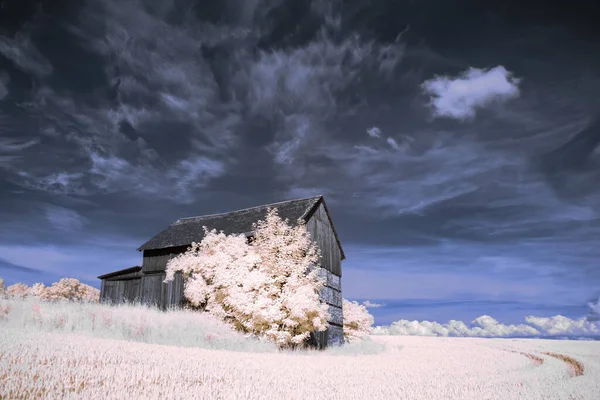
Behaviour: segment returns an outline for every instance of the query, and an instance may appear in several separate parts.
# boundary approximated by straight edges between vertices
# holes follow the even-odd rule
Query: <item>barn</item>
[[[164,310],[171,307],[181,307],[183,303],[183,280],[180,272],[176,273],[174,280],[164,284],[166,266],[168,261],[179,254],[185,252],[192,242],[200,242],[204,235],[203,226],[230,234],[244,234],[250,238],[253,234],[251,225],[259,220],[264,220],[268,208],[276,208],[280,217],[294,225],[298,219],[304,220],[313,240],[317,243],[321,251],[319,275],[327,282],[320,293],[321,298],[328,306],[330,317],[328,329],[324,332],[314,332],[311,336],[312,345],[322,348],[332,345],[339,345],[344,342],[342,312],[341,262],[345,257],[341,244],[323,196],[317,196],[263,205],[225,213],[184,218],[177,220],[137,249],[143,252],[143,260],[141,265],[105,274],[97,277],[101,280],[100,302],[118,303],[125,301],[154,305]]]

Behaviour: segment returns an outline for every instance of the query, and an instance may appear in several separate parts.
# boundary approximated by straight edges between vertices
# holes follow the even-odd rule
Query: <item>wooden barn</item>
[[[319,275],[327,281],[320,294],[322,300],[328,305],[330,317],[328,330],[324,332],[315,332],[311,337],[312,344],[320,348],[343,344],[342,297],[341,278],[342,274],[341,261],[346,259],[323,195],[309,198],[299,199],[270,204],[219,214],[192,217],[179,219],[138,248],[143,254],[143,261],[141,265],[101,275],[101,301],[115,303],[126,301],[143,303],[157,306],[164,310],[168,307],[180,307],[183,303],[183,282],[181,273],[176,273],[174,280],[164,284],[166,265],[170,259],[187,250],[192,242],[200,242],[204,235],[203,226],[230,234],[245,234],[249,239],[253,235],[252,224],[266,217],[267,208],[277,208],[279,216],[294,225],[299,218],[304,220],[313,240],[320,246],[321,254]]]

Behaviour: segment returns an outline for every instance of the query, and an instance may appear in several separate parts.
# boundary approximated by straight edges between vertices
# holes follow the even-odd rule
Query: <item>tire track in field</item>
[[[520,354],[528,358],[533,361],[533,363],[537,366],[541,365],[544,363],[544,359],[533,354],[520,351],[518,351],[510,349],[499,349],[501,350],[514,353]]]
[[[581,376],[584,374],[585,368],[583,364],[577,360],[569,356],[563,354],[550,352],[542,352],[540,353],[557,359],[567,364],[570,374],[574,377]],[[544,363],[544,359],[531,353],[509,349],[504,348],[499,350],[520,354],[528,358],[533,361],[536,366],[540,366]]]
[[[548,352],[541,352],[544,354],[553,357],[562,361],[568,366],[569,370],[574,377],[581,376],[584,374],[584,365],[580,362],[573,358],[563,354]]]

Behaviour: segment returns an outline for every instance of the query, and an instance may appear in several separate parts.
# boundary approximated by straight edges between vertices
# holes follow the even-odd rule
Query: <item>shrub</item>
[[[351,342],[361,339],[368,335],[374,322],[374,318],[367,310],[365,306],[358,304],[355,300],[353,303],[343,298],[343,315],[344,337],[346,341]]]
[[[4,282],[0,277],[0,294],[4,293],[10,297],[19,298],[24,298],[29,296],[48,301],[58,301],[62,300],[67,301],[92,302],[99,303],[100,291],[93,287],[82,283],[78,280],[73,278],[64,278],[48,287],[41,283],[34,283],[31,288],[22,283],[16,283],[3,290]]]
[[[32,286],[32,292],[37,289],[38,297],[43,299],[53,301],[61,300],[99,303],[100,291],[93,287],[82,283],[78,280],[73,278],[63,278],[58,282],[53,283],[51,287],[46,287],[42,284],[37,284],[33,286],[38,285],[35,290]]]
[[[7,286],[6,293],[11,297],[20,298],[24,298],[28,296],[29,292],[29,290],[28,286],[22,283],[16,283],[12,285],[8,287]]]

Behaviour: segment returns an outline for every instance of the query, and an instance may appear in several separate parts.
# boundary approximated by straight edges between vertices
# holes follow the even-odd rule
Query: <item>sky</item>
[[[52,1],[4,0],[0,8],[0,274],[7,284],[43,282],[48,284],[69,276],[99,288],[98,275],[142,263],[138,247],[178,218],[229,211],[295,198],[324,194],[347,258],[343,263],[343,297],[367,305],[377,324],[395,334],[477,334],[483,330],[500,335],[566,334],[600,336],[600,48],[599,9],[590,2],[507,1],[501,2],[456,1],[224,0],[219,2],[115,0]],[[472,327],[446,325],[453,319]]]

